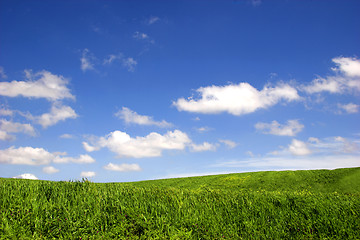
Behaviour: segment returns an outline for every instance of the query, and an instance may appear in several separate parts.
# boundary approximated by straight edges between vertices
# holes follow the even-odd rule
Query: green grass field
[[[72,239],[360,239],[360,168],[349,169],[301,171],[260,172],[147,181],[128,183],[92,183],[87,181],[75,182],[56,182],[33,180],[7,179],[0,178],[0,239],[51,239],[55,238]]]

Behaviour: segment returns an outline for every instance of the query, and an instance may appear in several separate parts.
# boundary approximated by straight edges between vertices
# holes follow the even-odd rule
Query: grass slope
[[[57,182],[10,179],[0,179],[0,239],[49,239],[53,238],[74,239],[360,239],[360,193],[359,188],[360,168],[347,169],[306,171],[260,172],[210,176],[125,183]]]

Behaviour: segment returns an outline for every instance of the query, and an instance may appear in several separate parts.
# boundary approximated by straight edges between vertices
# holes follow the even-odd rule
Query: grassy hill
[[[58,182],[11,179],[0,179],[0,239],[47,239],[51,238],[74,239],[360,239],[360,168],[347,169],[302,171],[259,172],[147,181],[128,183],[92,183],[87,181],[77,182]]]
[[[230,174],[183,178],[178,178],[147,181],[129,183],[128,186],[138,186],[145,187],[152,186],[171,187],[185,189],[211,189],[235,191],[244,190],[251,190],[256,191],[260,190],[273,191],[288,191],[292,192],[305,190],[317,193],[327,193],[331,192],[346,193],[360,193],[360,168],[343,168],[345,169],[325,170],[310,170],[288,171],[268,171]]]

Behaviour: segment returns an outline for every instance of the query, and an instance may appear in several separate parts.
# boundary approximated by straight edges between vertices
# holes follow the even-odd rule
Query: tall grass
[[[49,239],[53,238],[76,239],[360,239],[360,195],[357,191],[342,193],[328,190],[321,192],[303,189],[295,186],[293,191],[264,190],[257,187],[234,190],[211,188],[212,183],[195,188],[190,182],[188,189],[160,184],[169,180],[154,181],[139,183],[92,183],[87,181],[77,182],[56,182],[12,179],[0,179],[0,239]],[[234,175],[222,175],[222,178],[234,177]],[[191,181],[194,179],[190,178],[183,181]],[[344,178],[351,175],[345,173]]]

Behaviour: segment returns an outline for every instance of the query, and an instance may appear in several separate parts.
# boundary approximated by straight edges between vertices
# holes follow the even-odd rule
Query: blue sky
[[[360,166],[360,128],[359,123],[360,95],[360,5],[359,1],[263,1],[259,0],[201,1],[18,1],[4,0],[0,2],[0,176],[52,180],[72,180],[86,177],[96,182],[131,181],[176,177],[251,171],[297,169],[328,169]]]

